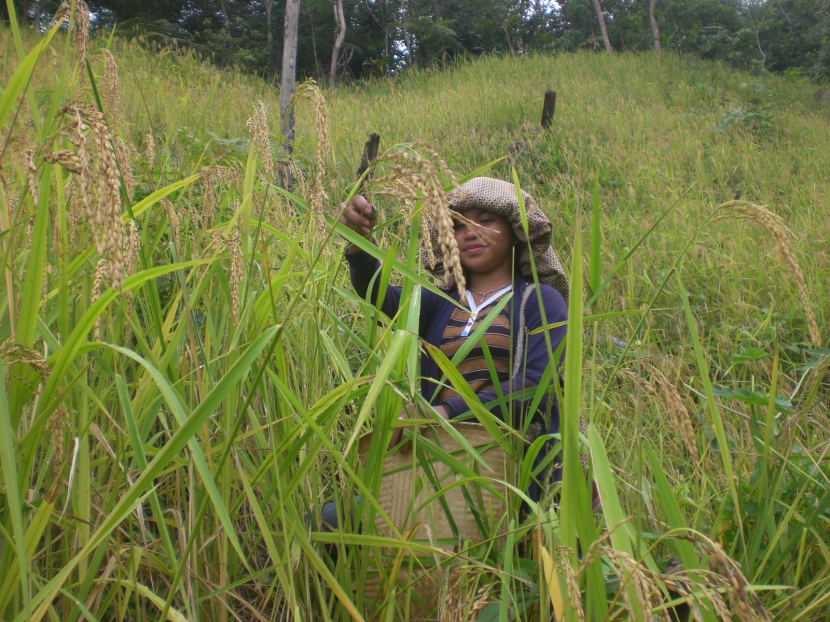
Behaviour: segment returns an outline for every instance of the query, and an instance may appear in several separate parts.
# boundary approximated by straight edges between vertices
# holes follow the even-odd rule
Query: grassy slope
[[[346,87],[328,95],[329,133],[335,159],[325,178],[333,202],[352,181],[366,135],[374,130],[382,135],[382,148],[397,142],[423,140],[439,151],[457,173],[465,173],[519,145],[518,165],[524,184],[555,223],[555,246],[569,266],[577,187],[592,188],[592,175],[599,174],[605,274],[667,207],[676,207],[612,283],[595,312],[638,309],[647,303],[682,246],[717,205],[736,196],[767,205],[786,219],[795,234],[794,249],[805,273],[818,322],[825,336],[830,315],[828,269],[830,112],[815,102],[809,85],[771,76],[751,77],[715,65],[667,55],[617,55],[611,58],[586,53],[572,56],[484,59],[439,73],[418,72],[394,81]],[[807,335],[795,288],[765,231],[748,221],[729,221],[709,225],[685,262],[684,277],[716,382],[735,389],[769,385],[770,358],[736,366],[729,357],[743,347],[759,347],[772,354],[775,342],[783,346],[778,395],[791,396],[802,377]],[[243,158],[247,149],[231,142],[211,141],[209,132],[223,139],[246,138],[245,122],[257,98],[278,109],[278,91],[260,80],[216,70],[185,56],[148,54],[137,45],[117,42],[115,51],[121,75],[123,135],[139,149],[150,128],[160,139],[160,160],[170,159],[162,177],[169,181],[190,171],[177,169],[185,154],[205,149],[206,160],[229,155]],[[642,420],[642,435],[657,446],[671,483],[693,522],[714,529],[722,486],[708,486],[697,479],[659,395],[633,382],[643,369],[633,361],[623,367],[629,374],[607,377],[620,352],[601,339],[594,366],[598,392],[613,382],[604,402],[590,412],[601,430],[616,473],[627,484],[620,487],[627,508],[635,512],[637,480],[636,421]],[[690,407],[709,476],[722,484],[699,397],[686,328],[673,281],[638,335],[631,332],[637,320],[613,320],[600,324],[601,335],[637,341],[637,351],[667,355],[684,364],[669,372]],[[826,390],[808,413],[800,413],[804,448],[818,451],[827,434],[819,423],[827,415]],[[298,108],[297,156],[308,170],[313,166],[315,145],[313,113],[304,102]],[[311,380],[307,404],[337,385],[336,380],[300,357],[296,376]],[[750,448],[744,405],[730,401],[726,428],[740,449]],[[726,132],[715,131],[727,114],[733,116],[753,98],[765,109],[762,128],[737,120]],[[544,89],[558,90],[557,110],[550,136],[536,130]],[[136,157],[136,180],[146,191],[160,183],[159,172]],[[3,29],[4,78],[11,72],[14,47]],[[42,88],[55,80],[48,71],[38,75]],[[750,464],[738,458],[738,469],[746,478]],[[324,260],[332,272],[338,259],[336,254]],[[591,377],[592,357],[587,356],[587,378]],[[506,177],[506,166],[492,172]]]

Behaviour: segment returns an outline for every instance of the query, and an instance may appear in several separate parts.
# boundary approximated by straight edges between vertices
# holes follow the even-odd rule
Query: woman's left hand
[[[421,406],[414,404],[409,404],[400,411],[398,418],[399,420],[408,419],[415,419],[424,418]],[[390,451],[400,443],[404,429],[408,426],[400,425],[393,430],[393,435],[387,450]],[[433,408],[438,415],[447,420],[449,419],[449,415],[445,407],[438,406]],[[403,454],[408,453],[412,444],[407,441],[400,447],[399,451]]]

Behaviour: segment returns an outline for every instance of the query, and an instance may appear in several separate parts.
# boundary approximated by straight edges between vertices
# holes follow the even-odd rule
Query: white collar
[[[476,305],[474,298],[469,290],[466,291],[466,297],[469,304],[472,315],[477,315],[480,311],[512,289],[512,284],[510,284],[501,289],[485,300],[480,305]]]

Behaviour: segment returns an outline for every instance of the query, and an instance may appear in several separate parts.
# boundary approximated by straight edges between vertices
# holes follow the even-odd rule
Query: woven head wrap
[[[449,193],[448,200],[450,209],[460,212],[473,208],[485,209],[506,219],[509,223],[519,243],[517,248],[519,265],[522,275],[532,279],[531,252],[534,260],[539,281],[552,287],[559,292],[567,304],[569,293],[569,284],[561,263],[551,245],[552,229],[551,222],[537,206],[529,194],[522,190],[528,222],[528,236],[525,235],[522,225],[519,205],[514,184],[493,178],[477,177],[460,186],[461,192]],[[426,252],[422,251],[422,259],[432,274],[440,278],[443,274],[443,258],[435,230],[430,230],[436,264],[430,268]]]

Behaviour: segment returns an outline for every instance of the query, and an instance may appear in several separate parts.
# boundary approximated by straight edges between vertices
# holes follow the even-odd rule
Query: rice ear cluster
[[[389,170],[386,175],[371,179],[372,186],[378,188],[375,193],[394,197],[413,203],[422,201],[424,213],[429,220],[426,231],[422,226],[423,243],[427,249],[431,249],[433,241],[432,234],[428,227],[432,227],[445,260],[443,277],[447,286],[455,285],[461,297],[465,294],[466,284],[454,230],[454,215],[449,208],[447,194],[444,190],[438,174],[439,170],[448,176],[456,191],[461,192],[456,178],[447,165],[434,150],[421,143],[417,143],[406,148],[377,158],[373,164],[384,164]],[[418,148],[431,157],[429,159],[418,153]],[[434,255],[428,250],[429,259],[434,262]]]
[[[108,266],[106,260],[102,258],[97,262],[91,295],[90,304],[94,304],[100,297],[104,290],[103,283],[107,275],[107,270]],[[96,319],[93,328],[93,341],[100,341],[100,314]]]
[[[666,377],[663,373],[653,366],[649,365],[653,378],[662,391],[672,422],[680,434],[684,444],[690,456],[697,464],[700,459],[690,414],[683,402],[681,395],[672,383]]]
[[[791,241],[795,236],[789,228],[783,218],[772,212],[765,206],[743,201],[732,201],[721,205],[718,209],[722,210],[727,209],[732,211],[720,216],[715,220],[730,218],[752,220],[762,226],[771,238],[776,249],[793,279],[806,316],[809,333],[814,347],[820,348],[822,343],[821,336],[816,319],[811,307],[805,278],[803,273],[792,249]]]
[[[53,24],[69,18],[71,12],[74,12],[74,20],[72,26],[72,30],[73,42],[78,60],[82,67],[80,72],[81,76],[81,83],[83,83],[85,74],[84,67],[87,59],[89,47],[89,32],[90,28],[89,13],[89,8],[84,0],[64,0],[55,14]]]
[[[9,368],[15,364],[29,364],[37,373],[40,381],[45,383],[51,372],[51,370],[40,353],[33,348],[21,343],[14,341],[10,338],[0,344],[0,358],[6,362]]]
[[[120,84],[117,64],[115,58],[109,50],[104,49],[99,53],[104,65],[104,73],[103,80],[99,81],[101,86],[100,91],[109,114],[110,122],[110,128],[114,132],[117,126],[119,119],[121,105]]]
[[[153,167],[155,163],[156,155],[156,145],[154,137],[152,133],[148,133],[146,136],[144,146],[144,154],[150,166]]]
[[[330,149],[328,134],[328,114],[325,99],[313,79],[309,79],[297,89],[295,96],[298,100],[310,100],[314,106],[315,116],[315,124],[317,136],[316,169],[315,182],[311,202],[312,207],[322,220],[323,206],[327,198],[323,185],[323,180],[325,173],[325,158]]]
[[[478,580],[484,574],[469,566],[457,566],[450,571],[447,579],[444,583],[442,598],[439,604],[438,619],[442,622],[466,622],[477,619],[478,615],[491,601],[489,594],[492,585],[485,585],[473,592]]]
[[[101,257],[107,257],[113,287],[121,288],[123,284],[124,261],[123,256],[123,224],[121,213],[120,181],[110,133],[103,119],[103,115],[92,107],[86,104],[76,102],[64,105],[57,114],[64,117],[62,131],[77,151],[74,155],[64,150],[46,156],[47,160],[61,165],[80,178],[80,192],[87,218],[93,228],[93,236],[97,253]],[[93,139],[97,160],[94,167],[92,154],[89,145],[87,130]]]
[[[53,448],[53,454],[51,464],[51,472],[54,479],[58,477],[60,466],[65,455],[64,448],[64,430],[69,426],[69,418],[68,413],[63,406],[58,406],[47,421],[46,428],[49,432],[50,436],[50,442]]]
[[[749,622],[768,621],[769,617],[755,593],[747,590],[748,583],[736,562],[729,557],[717,542],[708,539],[705,543],[701,542],[701,548],[708,554],[710,568],[720,577],[720,581],[740,622]],[[731,620],[731,616],[727,619]]]
[[[24,153],[24,166],[26,170],[26,177],[28,188],[33,204],[37,206],[39,198],[38,191],[36,184],[36,178],[37,170],[33,160],[34,150],[32,149],[27,149]]]
[[[239,312],[239,293],[242,283],[244,275],[242,257],[241,237],[238,222],[237,222],[230,242],[231,246],[231,271],[230,286],[231,292],[232,314],[234,322],[237,323]]]
[[[267,107],[261,100],[257,100],[254,106],[254,112],[252,116],[248,118],[246,124],[251,134],[252,139],[262,160],[268,182],[272,181],[275,175],[272,153],[270,147],[268,123],[267,122]]]
[[[578,575],[569,561],[573,551],[570,547],[557,547],[557,571],[561,574],[565,574],[568,594],[568,599],[571,606],[577,614],[579,622],[585,622],[586,618],[582,601],[582,597],[578,582]]]

